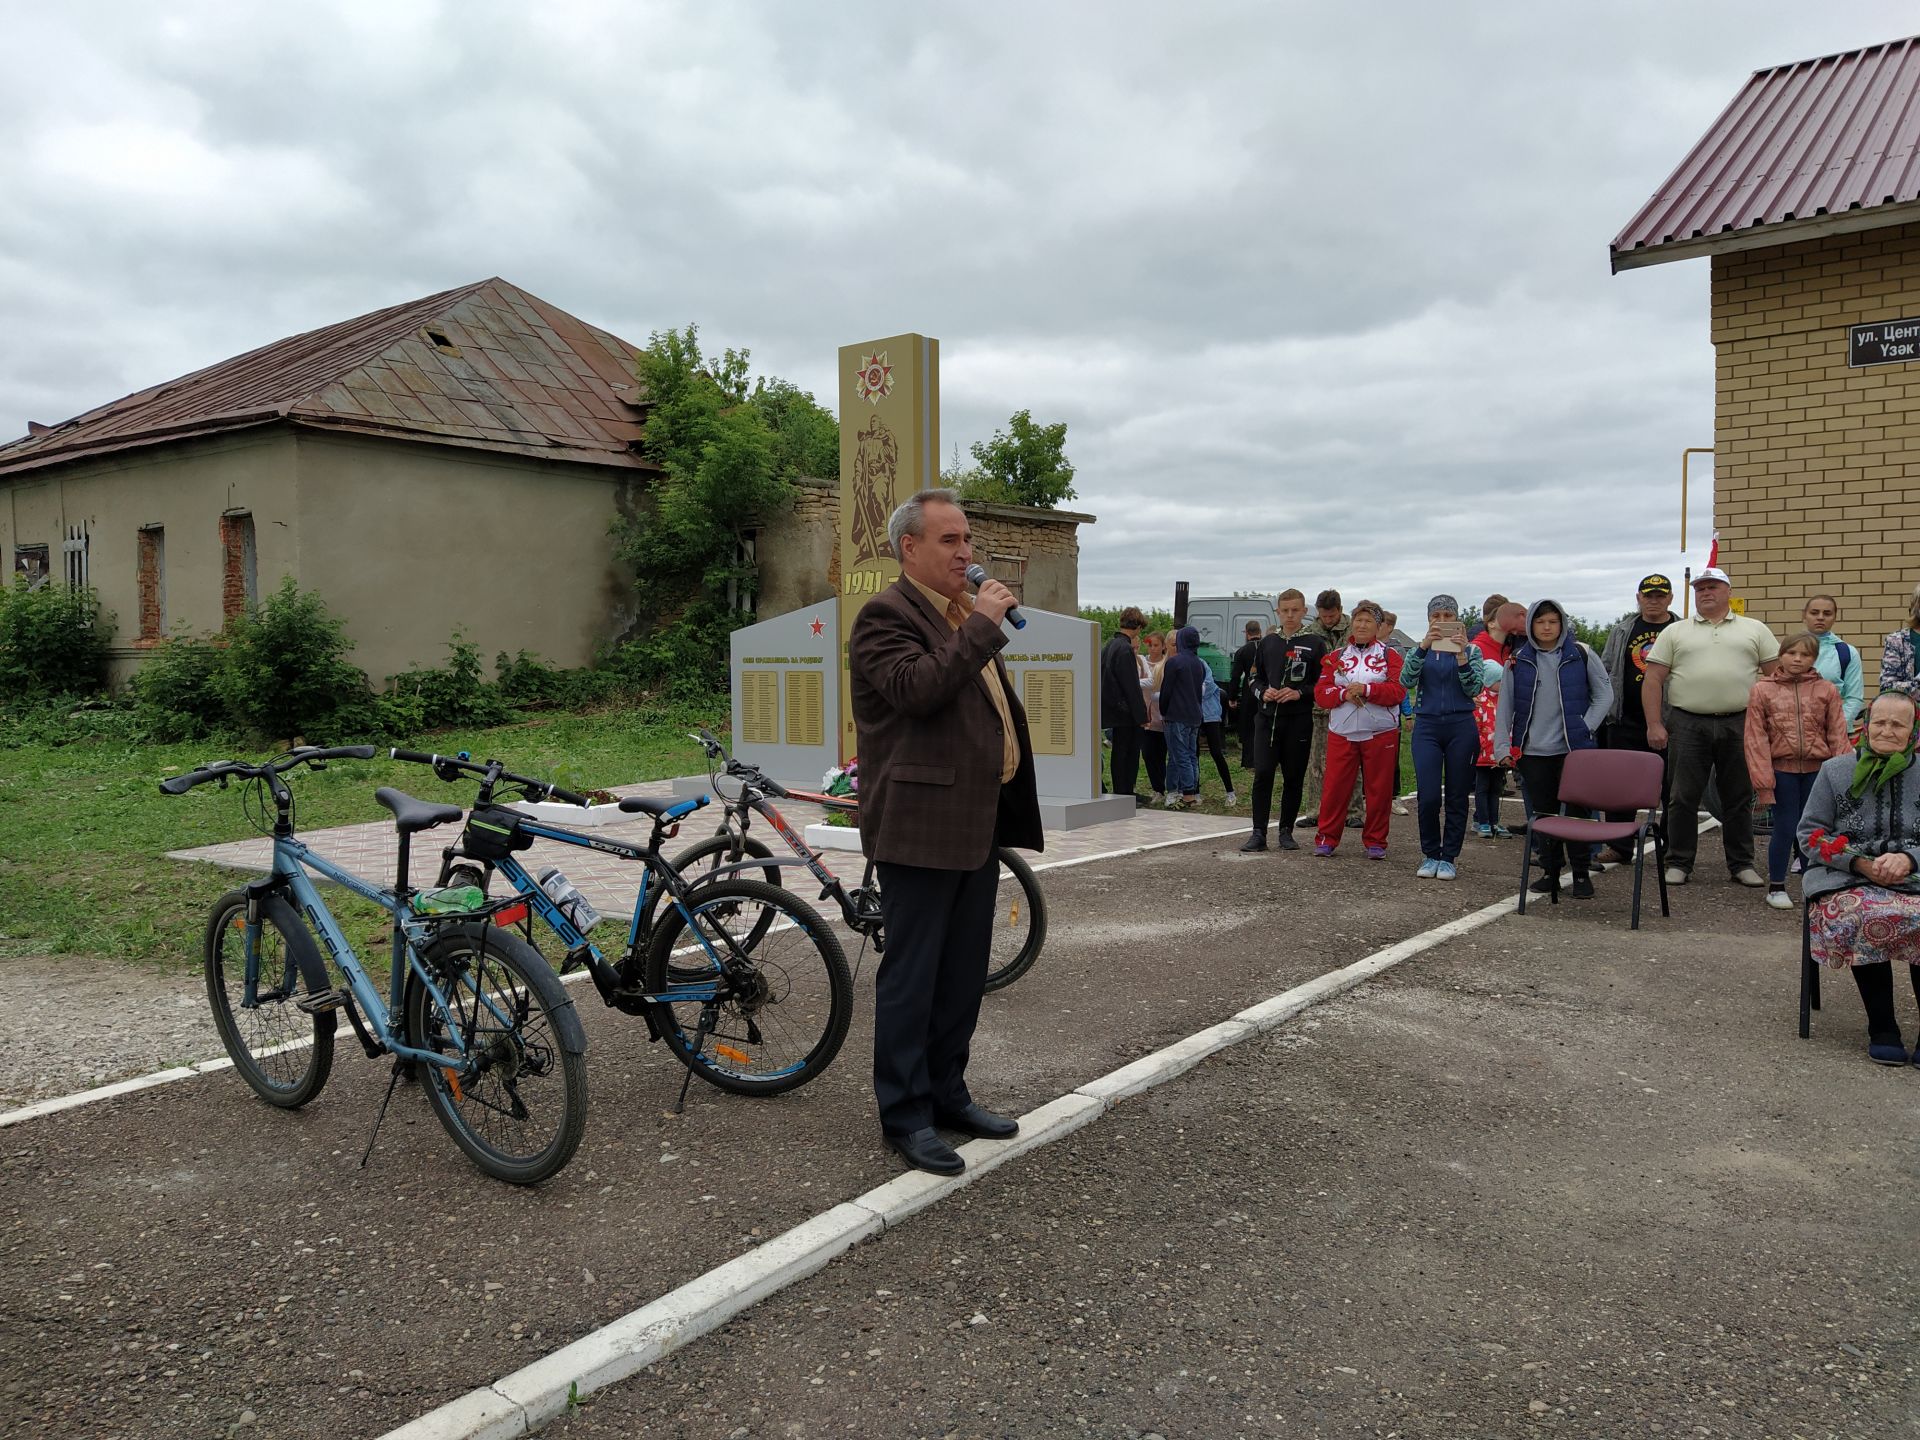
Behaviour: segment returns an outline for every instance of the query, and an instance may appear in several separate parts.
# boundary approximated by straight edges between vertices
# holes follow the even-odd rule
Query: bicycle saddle
[[[667,819],[677,819],[707,805],[711,797],[703,794],[691,799],[676,801],[669,799],[635,796],[621,798],[618,802],[618,809],[625,813],[640,813]]]
[[[395,815],[397,830],[403,834],[412,834],[441,824],[461,820],[466,812],[458,805],[425,802],[390,787],[381,787],[374,792],[376,800]]]

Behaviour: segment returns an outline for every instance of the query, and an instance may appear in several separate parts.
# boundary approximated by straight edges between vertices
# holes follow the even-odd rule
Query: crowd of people
[[[1401,730],[1410,725],[1421,879],[1454,880],[1469,833],[1485,841],[1509,837],[1498,805],[1513,775],[1526,813],[1586,813],[1559,801],[1561,775],[1572,751],[1602,747],[1662,754],[1666,884],[1683,886],[1694,877],[1703,802],[1719,815],[1728,876],[1781,911],[1795,908],[1788,877],[1801,871],[1816,959],[1853,970],[1869,1015],[1870,1056],[1891,1064],[1909,1060],[1893,1018],[1891,964],[1907,962],[1920,989],[1920,779],[1911,779],[1920,650],[1920,585],[1911,598],[1906,626],[1884,637],[1877,698],[1868,706],[1861,653],[1835,632],[1842,613],[1833,595],[1812,595],[1784,644],[1761,622],[1733,612],[1730,578],[1711,566],[1694,578],[1691,614],[1675,613],[1673,581],[1656,572],[1639,581],[1635,610],[1612,627],[1599,651],[1578,639],[1572,618],[1552,599],[1525,605],[1490,594],[1470,631],[1453,595],[1432,596],[1420,639],[1401,635],[1394,616],[1370,599],[1346,609],[1337,590],[1319,592],[1311,621],[1300,589],[1281,591],[1270,627],[1250,622],[1223,690],[1201,657],[1198,631],[1147,632],[1141,611],[1129,607],[1102,657],[1101,714],[1111,745],[1112,791],[1173,809],[1198,805],[1201,745],[1217,768],[1229,808],[1239,804],[1224,746],[1231,727],[1251,776],[1249,852],[1299,849],[1293,829],[1311,823],[1315,856],[1334,858],[1348,829],[1358,829],[1365,857],[1384,862],[1400,794]],[[1593,875],[1632,856],[1542,839],[1530,891],[1593,897]],[[1755,805],[1772,811],[1765,876],[1756,868]],[[1151,794],[1136,790],[1143,761]]]

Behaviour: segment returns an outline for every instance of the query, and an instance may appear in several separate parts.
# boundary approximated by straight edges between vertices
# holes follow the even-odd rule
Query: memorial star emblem
[[[863,358],[855,375],[860,397],[876,405],[892,392],[893,384],[892,368],[887,351],[880,351]]]
[[[810,623],[811,634],[816,638],[822,636],[824,629],[824,624],[822,620],[818,618],[814,618]]]

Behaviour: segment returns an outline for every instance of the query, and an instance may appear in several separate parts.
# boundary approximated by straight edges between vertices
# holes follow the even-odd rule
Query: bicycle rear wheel
[[[852,988],[841,946],[819,915],[789,891],[757,881],[727,880],[703,886],[664,911],[647,954],[646,990],[657,997],[656,1014],[671,1052],[696,1075],[725,1091],[769,1096],[802,1086],[825,1070],[844,1041],[852,1012]]]
[[[474,1066],[464,1071],[422,1064],[422,1086],[439,1121],[463,1151],[486,1173],[509,1183],[535,1184],[558,1172],[571,1159],[584,1133],[588,1097],[585,1059],[572,1000],[542,956],[519,938],[489,925],[462,924],[446,926],[420,953],[447,1003],[443,1008],[416,975],[410,976],[404,1000],[405,1032],[412,1047],[453,1055],[464,1051]]]
[[[330,1073],[337,1016],[332,1010],[311,1014],[299,1008],[298,1000],[329,988],[326,971],[315,942],[292,906],[277,894],[262,901],[255,974],[250,986],[247,973],[246,894],[234,890],[215,903],[203,943],[207,992],[216,1027],[239,1076],[267,1103],[290,1110],[304,1105],[322,1090]]]
[[[1001,848],[995,852],[1000,863],[988,972],[984,988],[988,991],[1004,988],[1023,976],[1035,963],[1045,942],[1048,920],[1044,898],[1031,866],[1013,851]]]

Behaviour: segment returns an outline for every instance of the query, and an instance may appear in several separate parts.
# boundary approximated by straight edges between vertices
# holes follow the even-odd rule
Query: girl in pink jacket
[[[1820,647],[1817,635],[1801,632],[1782,645],[1777,672],[1754,683],[1746,713],[1745,752],[1757,806],[1771,804],[1776,808],[1769,846],[1769,886],[1765,903],[1777,909],[1790,909],[1794,904],[1785,886],[1802,810],[1823,761],[1848,751],[1845,709],[1839,690],[1814,670]]]

